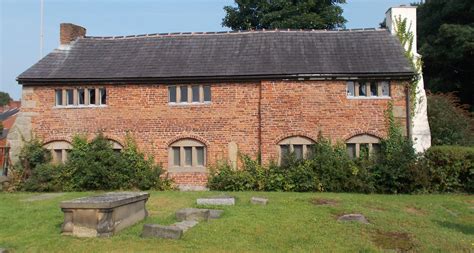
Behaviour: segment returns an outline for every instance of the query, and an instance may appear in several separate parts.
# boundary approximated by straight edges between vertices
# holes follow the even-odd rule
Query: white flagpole
[[[43,16],[44,4],[44,0],[40,0],[40,33],[40,60],[43,56],[43,38],[44,34],[43,27]]]

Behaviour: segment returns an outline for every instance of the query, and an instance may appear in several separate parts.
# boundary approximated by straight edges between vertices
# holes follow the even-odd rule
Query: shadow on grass
[[[462,233],[468,235],[474,235],[474,225],[464,224],[455,223],[451,222],[443,221],[435,221],[437,224],[445,228],[451,229]]]

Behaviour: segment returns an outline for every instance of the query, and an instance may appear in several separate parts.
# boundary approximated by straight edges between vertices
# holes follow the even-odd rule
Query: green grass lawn
[[[226,211],[220,219],[200,223],[186,232],[182,240],[152,239],[142,239],[140,235],[144,223],[171,224],[175,222],[174,212],[180,208],[196,206],[195,201],[198,197],[220,195],[215,192],[152,192],[147,207],[150,215],[146,220],[122,231],[112,238],[77,238],[60,235],[60,228],[63,218],[59,205],[60,201],[95,194],[90,193],[70,193],[50,199],[27,202],[23,200],[38,194],[26,193],[0,193],[0,248],[7,248],[16,252],[179,252],[288,252],[353,251],[375,252],[391,249],[400,251],[445,252],[474,252],[474,196],[466,195],[373,195],[318,193],[286,193],[248,192],[226,193],[236,197],[236,206],[221,207]],[[372,224],[346,223],[336,221],[338,215],[347,213],[363,213]],[[261,196],[267,197],[271,200],[267,206],[256,206],[249,203],[251,196]],[[326,200],[332,200],[331,205],[318,205]]]

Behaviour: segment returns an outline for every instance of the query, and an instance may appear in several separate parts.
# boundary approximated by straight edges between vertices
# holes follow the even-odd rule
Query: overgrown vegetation
[[[445,94],[430,94],[428,97],[428,119],[430,124],[432,144],[435,145],[451,145],[474,146],[474,121],[473,114],[468,111],[468,106],[461,105],[459,99],[453,93],[449,93]]]
[[[267,166],[262,166],[245,155],[241,155],[241,168],[233,170],[227,163],[220,163],[211,170],[208,185],[211,190],[238,191],[246,191],[250,190],[259,191],[338,192],[381,193],[411,193],[474,192],[474,148],[446,147],[431,147],[424,156],[416,155],[410,140],[404,136],[392,113],[390,105],[386,114],[389,132],[387,138],[381,141],[381,149],[378,154],[364,155],[354,160],[350,159],[343,145],[338,144],[334,145],[328,140],[320,135],[310,155],[305,159],[297,160],[293,153],[284,158],[280,166],[273,161]]]
[[[139,151],[133,138],[127,136],[124,149],[119,152],[113,150],[110,141],[100,133],[89,142],[84,136],[75,136],[72,143],[72,148],[68,153],[68,159],[66,163],[51,163],[50,151],[44,148],[41,140],[35,139],[25,143],[20,155],[21,166],[19,167],[23,174],[23,179],[19,188],[28,191],[76,191],[99,190],[136,189],[144,190],[153,189],[171,189],[171,180],[161,177],[162,171],[161,166],[154,163],[153,157],[147,157]]]

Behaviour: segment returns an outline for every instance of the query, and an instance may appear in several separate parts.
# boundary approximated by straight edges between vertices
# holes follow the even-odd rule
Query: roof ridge
[[[384,28],[353,28],[351,29],[334,29],[330,30],[326,29],[267,29],[245,30],[219,31],[209,32],[178,32],[160,33],[142,34],[134,35],[112,36],[86,36],[83,38],[92,39],[111,39],[128,39],[137,38],[160,37],[187,36],[206,35],[217,35],[240,34],[263,33],[288,32],[302,32],[313,33],[336,32],[351,32],[374,31],[388,31]]]

